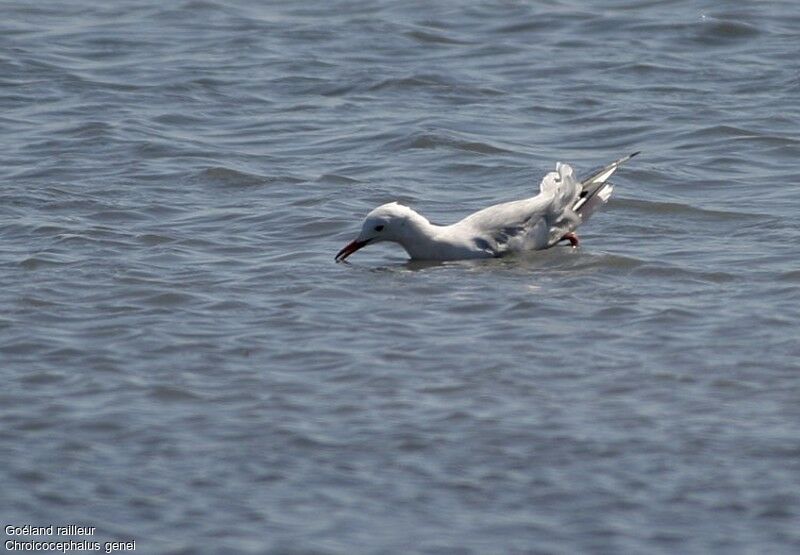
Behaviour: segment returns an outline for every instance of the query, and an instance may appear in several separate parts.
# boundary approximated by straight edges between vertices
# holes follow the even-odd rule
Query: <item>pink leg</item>
[[[576,233],[572,232],[568,232],[562,237],[561,241],[566,240],[568,240],[573,248],[579,246],[579,239]]]

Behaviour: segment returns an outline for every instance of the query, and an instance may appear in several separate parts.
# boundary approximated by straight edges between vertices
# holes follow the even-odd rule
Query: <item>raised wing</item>
[[[632,158],[641,152],[637,151],[593,172],[581,181],[581,191],[578,199],[573,206],[572,210],[581,216],[581,223],[585,223],[598,207],[606,203],[613,190],[613,186],[607,181],[618,168],[623,163]]]

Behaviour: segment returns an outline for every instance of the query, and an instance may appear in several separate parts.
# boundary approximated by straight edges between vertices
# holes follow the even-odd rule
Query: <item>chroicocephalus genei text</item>
[[[494,205],[478,211],[451,225],[443,226],[433,224],[412,209],[394,202],[377,207],[366,216],[360,235],[336,254],[335,261],[342,261],[366,245],[383,241],[397,242],[404,248],[412,259],[441,261],[497,257],[519,252],[549,248],[566,239],[574,247],[580,243],[574,230],[588,219],[597,208],[608,200],[614,187],[607,181],[620,165],[637,154],[637,152],[607,165],[579,182],[568,164],[557,163],[555,172],[548,173],[541,182],[539,195],[530,198]]]

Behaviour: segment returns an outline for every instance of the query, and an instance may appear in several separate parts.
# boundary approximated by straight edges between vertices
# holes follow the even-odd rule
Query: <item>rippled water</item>
[[[0,26],[0,234],[0,438],[0,514],[4,525],[84,523],[98,527],[98,539],[135,538],[140,553],[796,553],[800,548],[800,372],[799,315],[800,12],[795,2],[614,1],[591,9],[578,2],[252,2],[228,0],[35,2],[5,1]],[[451,222],[487,204],[529,196],[558,159],[585,171],[637,149],[644,152],[619,172],[612,202],[582,230],[582,246],[481,263],[411,264],[399,248],[376,246],[334,265],[332,255],[358,232],[361,218],[379,203],[399,199],[436,221]]]

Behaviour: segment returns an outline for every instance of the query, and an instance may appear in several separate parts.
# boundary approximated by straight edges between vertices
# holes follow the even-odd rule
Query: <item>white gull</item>
[[[580,243],[574,229],[587,220],[596,209],[607,201],[614,187],[607,181],[622,163],[635,156],[636,152],[602,168],[580,181],[575,178],[571,166],[557,162],[555,172],[548,173],[540,183],[540,194],[530,198],[494,205],[476,212],[453,224],[444,226],[433,224],[409,207],[393,202],[377,207],[368,214],[358,237],[338,252],[334,260],[341,261],[366,245],[383,241],[398,242],[412,259],[441,261],[498,257],[519,252],[546,249],[566,240],[574,247]]]

